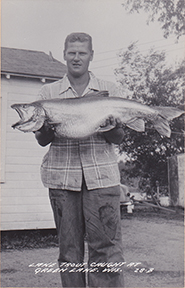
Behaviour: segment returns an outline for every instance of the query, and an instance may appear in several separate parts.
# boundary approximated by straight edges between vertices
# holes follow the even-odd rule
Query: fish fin
[[[168,107],[156,106],[152,108],[155,109],[161,116],[165,118],[169,121],[182,115],[183,113],[184,115],[184,111],[179,109],[175,107]]]
[[[168,120],[164,119],[163,117],[159,116],[156,120],[152,121],[153,124],[155,129],[160,133],[158,134],[160,134],[169,138],[170,138],[171,134],[171,131]]]
[[[48,125],[53,125],[51,126],[61,124],[61,122],[60,121],[56,122],[55,120],[55,122],[51,121],[47,121]]]
[[[30,132],[34,132],[39,130],[44,124],[44,119],[41,119],[37,121],[35,125],[32,129],[33,130],[27,131]]]
[[[110,125],[112,124],[108,125],[107,125],[103,127],[99,127],[97,131],[98,132],[104,132],[112,130],[114,127],[115,129],[115,125]]]
[[[109,92],[105,90],[101,90],[103,91],[94,91],[89,93],[84,96],[85,97],[93,97],[91,96],[96,97],[108,97],[109,96]]]
[[[117,123],[118,125],[117,120],[117,119],[111,115],[109,115],[109,116],[99,127],[97,131],[100,132],[105,132],[111,130],[116,127]]]
[[[140,118],[137,118],[133,120],[126,123],[126,126],[133,130],[137,131],[138,132],[144,132],[145,130],[145,124],[144,120]]]

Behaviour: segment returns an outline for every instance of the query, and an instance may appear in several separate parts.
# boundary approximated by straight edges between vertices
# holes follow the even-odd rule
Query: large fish
[[[39,130],[43,125],[46,120],[49,125],[54,125],[56,134],[60,137],[62,137],[78,139],[87,137],[97,132],[102,132],[110,130],[114,128],[117,122],[121,123],[126,126],[136,131],[142,132],[145,131],[145,121],[150,121],[153,123],[154,127],[161,135],[169,137],[171,136],[171,130],[168,122],[184,113],[185,112],[173,107],[162,107],[158,106],[150,107],[132,100],[116,97],[105,97],[109,93],[106,91],[101,91],[99,92],[94,92],[84,97],[65,99],[59,99],[41,100],[26,104],[15,104],[10,106],[17,111],[21,119],[15,124],[11,126],[25,132],[33,132]]]

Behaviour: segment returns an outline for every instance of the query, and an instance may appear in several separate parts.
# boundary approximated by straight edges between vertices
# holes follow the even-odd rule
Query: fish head
[[[43,126],[46,116],[45,117],[45,112],[41,105],[38,104],[33,102],[34,103],[28,104],[15,104],[11,105],[11,108],[16,110],[20,117],[20,120],[11,127],[15,129],[17,129],[24,132],[33,132],[38,130]]]

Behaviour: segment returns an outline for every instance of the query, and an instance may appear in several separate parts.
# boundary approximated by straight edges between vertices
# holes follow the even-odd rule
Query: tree
[[[155,106],[177,106],[184,103],[183,94],[184,96],[184,61],[174,67],[168,66],[165,61],[165,52],[158,52],[151,49],[147,55],[142,55],[138,49],[135,43],[134,43],[129,46],[127,50],[120,53],[120,67],[115,72],[117,77],[117,81],[120,82],[122,89],[129,99],[135,99],[145,104]],[[125,137],[124,141],[120,146],[120,152],[125,151],[130,158],[130,162],[134,165],[132,169],[129,169],[129,177],[141,175],[147,172],[150,176],[152,185],[155,186],[155,182],[156,180],[160,181],[160,185],[167,185],[167,157],[184,152],[184,115],[171,122],[172,133],[171,138],[162,137],[154,129],[151,123],[146,123],[146,131],[142,133],[134,131],[128,128],[125,129]]]
[[[124,4],[122,4],[124,8],[130,12],[128,13],[132,13],[135,12],[139,13],[139,11],[143,9],[145,12],[149,13],[149,15],[147,23],[148,23],[155,20],[155,17],[159,17],[156,19],[162,24],[162,28],[164,32],[164,37],[167,38],[170,34],[174,33],[176,35],[177,39],[181,36],[185,34],[185,9],[184,0],[146,0],[126,0]]]

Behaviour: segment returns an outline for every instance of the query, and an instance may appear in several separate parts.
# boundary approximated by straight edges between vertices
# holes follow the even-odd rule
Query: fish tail
[[[160,115],[169,121],[182,115],[183,113],[184,115],[184,111],[179,109],[175,107],[166,107],[158,106],[156,107],[157,106],[153,107]]]
[[[159,115],[154,121],[152,121],[153,124],[155,129],[160,133],[158,134],[160,134],[169,138],[170,138],[171,134],[171,131],[168,120]]]
[[[179,104],[178,109],[185,111],[185,103],[184,103],[180,105]]]
[[[169,137],[171,136],[171,130],[169,125],[169,121],[173,120],[173,119],[178,117],[185,113],[184,112],[184,111],[174,107],[167,107],[157,106],[159,107],[154,107],[155,109],[159,114],[157,118],[153,121],[152,121],[155,128],[160,134],[164,136]]]

